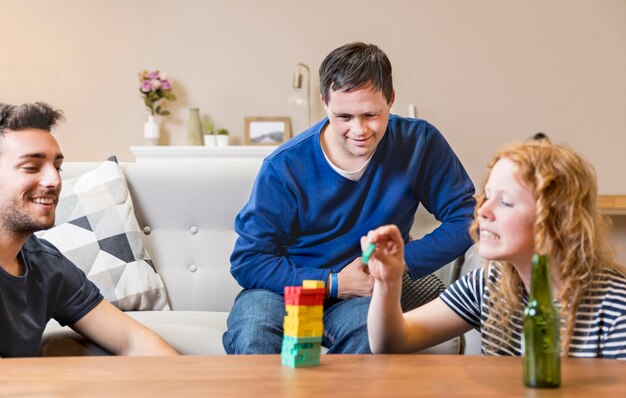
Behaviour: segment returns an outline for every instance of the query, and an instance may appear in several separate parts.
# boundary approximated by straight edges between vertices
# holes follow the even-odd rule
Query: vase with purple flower
[[[157,70],[153,71],[143,70],[139,75],[140,86],[139,90],[150,113],[148,120],[144,125],[144,137],[146,145],[158,145],[160,138],[160,127],[156,116],[167,116],[171,113],[162,107],[160,103],[163,100],[175,101],[176,97],[173,92],[171,83],[168,79],[166,74]]]

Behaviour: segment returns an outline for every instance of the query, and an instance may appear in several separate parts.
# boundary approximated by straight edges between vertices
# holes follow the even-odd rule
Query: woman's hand
[[[361,237],[361,247],[364,252],[371,242],[376,244],[376,249],[370,257],[368,264],[370,275],[376,280],[384,283],[391,282],[396,283],[401,280],[405,268],[404,257],[404,242],[397,226],[393,225],[387,225],[368,232],[367,236]]]

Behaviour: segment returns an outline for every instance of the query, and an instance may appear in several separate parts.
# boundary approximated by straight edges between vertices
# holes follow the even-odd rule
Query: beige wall
[[[319,104],[317,70],[323,57],[333,48],[350,41],[361,40],[379,44],[392,59],[397,96],[394,112],[406,115],[408,103],[417,104],[419,114],[439,127],[457,152],[476,183],[482,179],[485,164],[497,146],[514,138],[522,139],[541,129],[556,141],[569,144],[589,157],[599,171],[601,192],[607,194],[626,194],[623,153],[626,148],[626,1],[620,0],[403,0],[376,1],[366,0],[249,0],[178,1],[168,0],[57,0],[0,0],[0,101],[16,103],[43,99],[65,110],[68,121],[59,128],[59,138],[69,160],[100,160],[113,153],[126,162],[134,160],[127,147],[143,143],[142,130],[147,114],[138,95],[136,73],[143,68],[158,68],[169,72],[180,100],[168,105],[174,114],[163,122],[164,144],[185,144],[188,108],[195,105],[231,130],[235,143],[243,141],[243,118],[247,115],[292,115],[296,131],[304,128],[304,115],[291,112],[287,103],[295,63],[304,61],[313,69],[314,119],[322,116]]]
[[[57,130],[68,161],[99,160],[116,153],[122,161],[134,160],[127,147],[143,144],[142,129],[147,115],[137,91],[136,73],[144,68],[166,70],[173,79],[179,100],[169,105],[174,114],[163,122],[164,144],[181,145],[186,143],[186,121],[189,107],[198,107],[232,132],[235,143],[243,142],[244,116],[292,116],[295,131],[303,130],[305,114],[290,111],[287,100],[295,64],[302,61],[312,68],[314,119],[323,116],[319,105],[317,69],[325,54],[343,43],[359,40],[377,43],[387,52],[393,64],[397,98],[393,111],[406,116],[408,104],[417,104],[419,115],[441,128],[476,182],[481,181],[486,163],[498,146],[514,138],[523,139],[541,129],[556,141],[569,144],[592,160],[598,171],[602,194],[626,194],[624,153],[626,149],[626,0],[401,0],[322,0],[310,1],[288,0],[128,0],[0,0],[0,101],[12,103],[45,100],[65,110],[67,121]],[[626,258],[626,216],[614,217],[615,237],[623,262]]]

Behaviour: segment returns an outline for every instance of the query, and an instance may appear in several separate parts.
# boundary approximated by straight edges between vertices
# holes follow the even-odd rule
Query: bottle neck
[[[534,255],[532,261],[531,287],[530,288],[529,300],[535,300],[546,303],[552,303],[553,299],[550,272],[550,265],[549,256],[545,255]]]

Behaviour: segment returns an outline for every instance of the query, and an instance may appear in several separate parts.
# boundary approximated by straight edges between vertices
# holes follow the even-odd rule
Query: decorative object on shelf
[[[150,115],[147,122],[144,125],[144,135],[145,145],[151,146],[155,146],[159,145],[160,129],[159,125],[153,115]]]
[[[208,147],[216,147],[217,145],[217,135],[215,134],[204,134],[204,145]]]
[[[204,130],[204,145],[208,147],[216,147],[216,128],[215,124],[212,119],[208,114],[204,120],[203,124]]]
[[[182,145],[184,146],[130,146],[130,151],[138,163],[155,162],[178,162],[182,160],[195,160],[226,159],[249,159],[251,158],[261,160],[268,156],[271,152],[275,150],[275,146],[266,146],[258,145],[254,146],[242,145],[231,145],[224,147],[213,147],[215,148]]]
[[[289,103],[292,109],[298,111],[306,107],[307,111],[307,128],[311,126],[311,112],[310,89],[310,70],[307,64],[301,63],[297,63],[296,71],[293,76],[292,87],[293,91],[289,98]],[[306,71],[306,93],[303,92],[303,83],[302,85],[303,75],[302,70]]]
[[[221,147],[228,146],[229,144],[229,132],[226,128],[222,128],[217,131],[217,135],[215,135],[216,141],[216,145],[217,147]]]
[[[142,70],[139,74],[140,85],[139,90],[150,113],[148,120],[144,125],[144,137],[147,145],[159,145],[160,129],[155,116],[167,116],[171,113],[161,107],[160,102],[164,99],[172,101],[176,100],[176,97],[172,90],[171,82],[167,78],[166,73],[157,70],[153,71]]]
[[[188,120],[188,145],[196,146],[199,145],[199,146],[204,145],[204,139],[202,131],[202,124],[199,113],[199,108],[190,108],[190,112]]]
[[[291,122],[289,117],[245,117],[245,145],[278,145],[288,140],[291,136]]]

